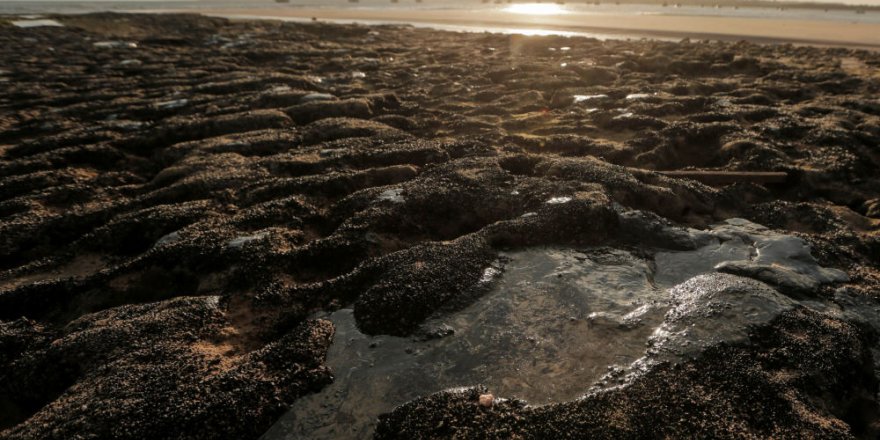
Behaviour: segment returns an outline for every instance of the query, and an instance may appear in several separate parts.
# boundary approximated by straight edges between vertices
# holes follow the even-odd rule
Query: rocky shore
[[[731,306],[744,295],[788,306],[742,327],[747,337],[705,346],[674,361],[655,362],[636,372],[582,385],[581,399],[539,406],[471,383],[417,398],[379,417],[375,438],[876,438],[880,430],[878,388],[880,301],[880,53],[856,50],[713,42],[662,42],[444,32],[406,27],[239,21],[188,15],[93,15],[49,17],[61,26],[27,26],[17,16],[0,19],[0,439],[138,438],[259,438],[297,401],[328,387],[339,373],[325,363],[336,330],[322,314],[351,307],[360,332],[421,339],[425,321],[471,305],[493,282],[486,274],[504,252],[551,247],[578,249],[616,248],[653,262],[659,250],[694,250],[705,244],[687,237],[733,218],[747,219],[810,248],[787,256],[789,267],[757,259],[677,285],[663,328],[754,313]],[[785,172],[784,182],[708,185],[659,171]]]

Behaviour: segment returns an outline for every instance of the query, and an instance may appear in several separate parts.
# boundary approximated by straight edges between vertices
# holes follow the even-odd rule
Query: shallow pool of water
[[[428,322],[423,326],[428,332],[447,336],[425,341],[385,336],[371,337],[358,332],[351,309],[338,310],[327,317],[336,325],[336,338],[326,361],[336,374],[335,382],[321,393],[300,399],[285,418],[265,438],[361,438],[369,436],[378,415],[416,397],[456,386],[486,384],[498,395],[521,398],[537,404],[578,398],[591,383],[604,375],[611,364],[629,364],[643,355],[646,340],[661,321],[668,306],[663,300],[663,290],[654,285],[648,262],[625,251],[606,249],[584,252],[568,249],[539,248],[505,255],[504,273],[488,267],[483,282],[495,282],[490,292],[465,309]]]
[[[24,20],[16,20],[9,22],[14,26],[21,28],[50,27],[63,27],[63,24],[55,20],[47,19],[28,19]]]
[[[776,234],[759,225],[734,219],[707,231],[684,231],[704,246],[690,251],[536,248],[501,254],[499,262],[485,271],[482,280],[490,290],[466,308],[431,319],[423,325],[423,334],[439,335],[431,339],[364,335],[358,331],[351,309],[342,309],[324,317],[333,321],[337,332],[326,362],[335,373],[335,382],[319,393],[299,399],[290,410],[263,438],[268,439],[364,438],[370,436],[378,416],[407,401],[448,388],[484,384],[497,396],[522,399],[535,404],[574,400],[595,386],[641,372],[660,361],[684,358],[717,343],[745,338],[749,326],[764,323],[799,303],[758,280],[717,271],[732,262],[779,269],[782,276],[805,277],[820,283],[846,280],[843,272],[819,267],[800,238]]]

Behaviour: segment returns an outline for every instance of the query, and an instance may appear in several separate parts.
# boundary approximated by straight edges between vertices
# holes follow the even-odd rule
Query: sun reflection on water
[[[562,6],[558,4],[546,3],[526,3],[522,4],[513,4],[508,6],[503,9],[506,12],[527,15],[558,15],[567,13],[567,10]]]

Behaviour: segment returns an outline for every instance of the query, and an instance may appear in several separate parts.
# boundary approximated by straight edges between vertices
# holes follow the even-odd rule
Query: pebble
[[[489,408],[493,406],[494,402],[494,396],[491,394],[486,393],[488,394],[481,394],[479,397],[479,405],[483,407]]]

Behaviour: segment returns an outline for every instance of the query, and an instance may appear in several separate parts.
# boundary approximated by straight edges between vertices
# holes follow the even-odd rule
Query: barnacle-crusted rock
[[[802,310],[792,310],[750,333],[750,343],[710,348],[692,361],[658,367],[625,386],[588,394],[578,401],[538,406],[526,407],[514,401],[495,403],[491,412],[477,410],[480,395],[489,391],[484,388],[440,392],[405,404],[380,419],[375,438],[383,439],[444,437],[454,435],[472,438],[563,438],[588,437],[607,438],[699,435],[713,437],[820,435],[825,438],[851,438],[855,435],[868,436],[876,433],[875,416],[878,404],[869,396],[877,386],[868,351],[872,338],[857,326]],[[824,387],[847,389],[839,398],[825,399],[822,395]],[[746,400],[755,405],[737,405]]]
[[[615,246],[649,254],[657,249],[693,249],[705,244],[691,231],[733,217],[747,217],[812,248],[813,255],[794,252],[784,266],[755,259],[729,263],[710,279],[715,290],[697,280],[681,289],[679,324],[709,314],[704,303],[723,302],[747,290],[779,309],[734,343],[699,347],[685,363],[652,365],[644,374],[575,401],[531,408],[479,386],[423,396],[382,417],[377,438],[762,437],[876,438],[878,426],[871,323],[789,306],[793,298],[823,299],[848,291],[869,303],[878,292],[878,143],[880,128],[877,79],[845,65],[880,66],[874,52],[738,43],[682,43],[444,32],[406,27],[236,21],[190,15],[90,14],[56,17],[65,27],[23,29],[0,23],[0,131],[0,438],[258,438],[299,397],[322,390],[333,378],[325,363],[335,328],[314,314],[352,306],[358,325],[367,334],[409,336],[427,319],[468,305],[483,293],[500,253],[525,248]],[[786,171],[790,179],[777,186],[743,182],[719,188],[654,172],[693,169],[716,171]]]

